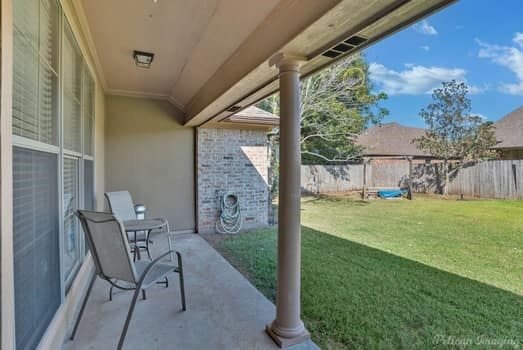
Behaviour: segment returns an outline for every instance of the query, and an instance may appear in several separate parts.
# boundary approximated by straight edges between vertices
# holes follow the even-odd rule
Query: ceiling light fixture
[[[136,66],[143,68],[150,68],[152,62],[154,58],[154,54],[152,53],[134,50],[133,53],[133,57],[135,61]]]

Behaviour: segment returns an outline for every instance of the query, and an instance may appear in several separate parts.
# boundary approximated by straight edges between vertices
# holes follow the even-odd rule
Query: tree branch
[[[328,162],[346,162],[351,161],[357,159],[357,157],[353,157],[342,159],[338,159],[336,158],[330,159],[320,154],[313,152],[307,151],[303,151],[300,153],[315,156],[324,160]]]

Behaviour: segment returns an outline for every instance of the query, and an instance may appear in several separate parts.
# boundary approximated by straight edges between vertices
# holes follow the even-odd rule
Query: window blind
[[[16,339],[17,349],[34,349],[45,331],[60,303],[60,278],[58,207],[58,161],[57,155],[15,147],[13,147],[13,200],[14,260]]]
[[[63,64],[62,68],[63,74],[64,93],[63,136],[64,148],[72,151],[81,152],[81,102],[82,68],[82,57],[71,29],[67,22],[65,26],[63,45]]]
[[[21,0],[14,2],[14,57],[13,94],[13,133],[34,140],[55,145],[57,144],[57,108],[58,56],[59,10],[54,0]]]
[[[82,102],[83,107],[84,129],[84,153],[92,156],[94,152],[93,146],[94,118],[94,82],[87,68],[85,66],[84,73],[83,86],[84,98]]]

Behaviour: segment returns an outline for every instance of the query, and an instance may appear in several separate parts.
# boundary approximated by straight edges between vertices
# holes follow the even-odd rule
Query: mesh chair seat
[[[177,272],[177,268],[170,264],[158,263],[152,266],[152,268],[148,272],[142,284],[142,288],[147,288],[158,281],[164,278],[169,274],[173,272]],[[150,261],[139,260],[135,262],[135,269],[138,275],[141,275],[150,264]]]

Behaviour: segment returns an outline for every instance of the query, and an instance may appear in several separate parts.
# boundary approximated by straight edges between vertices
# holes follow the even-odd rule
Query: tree
[[[319,72],[308,77],[301,82],[301,147],[303,164],[328,164],[346,162],[361,155],[361,149],[353,140],[366,128],[369,123],[378,123],[389,111],[379,106],[379,102],[387,98],[384,93],[372,94],[372,86],[368,78],[368,66],[361,55],[355,55],[344,59]],[[275,114],[279,114],[279,96],[274,95],[258,103],[258,107]],[[275,129],[273,142],[277,143],[279,131]]]
[[[453,80],[448,82],[443,82],[441,88],[435,89],[432,95],[433,102],[420,111],[420,115],[427,125],[425,135],[412,141],[419,147],[431,155],[443,160],[443,171],[445,179],[444,194],[448,195],[448,187],[450,180],[449,161],[453,160],[457,161],[456,168],[452,171],[457,171],[466,161],[476,161],[489,156],[489,149],[496,143],[492,122],[485,122],[481,117],[470,114],[471,102],[467,95],[469,90],[466,85]]]

